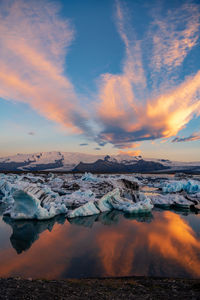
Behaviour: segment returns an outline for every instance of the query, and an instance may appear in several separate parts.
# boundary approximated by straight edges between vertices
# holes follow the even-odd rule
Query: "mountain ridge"
[[[110,155],[104,155],[88,154],[76,152],[70,152],[53,151],[49,152],[40,152],[29,154],[18,154],[0,158],[0,172],[9,171],[62,171],[85,172],[135,172],[174,171],[200,172],[200,162],[176,162],[165,159],[158,159],[142,158],[142,156],[116,155],[108,156]]]

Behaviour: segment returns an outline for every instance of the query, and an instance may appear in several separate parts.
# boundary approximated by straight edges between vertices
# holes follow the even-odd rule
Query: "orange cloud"
[[[153,248],[167,258],[172,258],[185,268],[195,276],[200,276],[200,262],[199,257],[197,254],[200,249],[200,242],[199,242],[190,226],[182,219],[177,215],[173,213],[169,212],[165,212],[166,226],[161,226],[165,224],[160,224],[159,229],[157,231],[150,233],[148,237],[149,243],[150,248]]]
[[[56,6],[46,2],[41,3],[37,1],[31,3],[21,0],[17,1],[9,2],[4,1],[1,3],[2,9],[0,15],[0,28],[1,32],[0,41],[1,48],[0,63],[0,97],[9,100],[23,102],[29,105],[40,114],[48,119],[56,122],[67,128],[77,132],[83,131],[81,127],[82,120],[86,120],[86,114],[80,106],[79,102],[73,86],[67,77],[63,76],[63,68],[65,61],[66,50],[73,38],[74,34],[69,22],[62,20],[58,16],[58,10]]]
[[[59,17],[57,5],[47,2],[34,1],[30,3],[24,0],[7,1],[3,0],[0,5],[0,45],[1,49],[0,60],[0,97],[9,101],[22,102],[27,104],[44,117],[59,124],[65,128],[77,133],[83,133],[88,137],[102,144],[108,142],[113,144],[120,149],[136,148],[133,143],[137,141],[152,140],[159,138],[168,138],[175,135],[188,124],[195,115],[200,115],[199,95],[200,91],[200,70],[177,85],[167,77],[174,67],[180,66],[187,55],[197,44],[199,35],[200,19],[199,7],[194,4],[183,4],[180,9],[182,16],[177,17],[177,12],[169,10],[166,17],[161,20],[157,18],[151,26],[153,34],[148,32],[147,36],[153,41],[153,53],[146,51],[149,61],[150,74],[145,73],[143,58],[144,41],[137,39],[136,34],[129,24],[127,10],[119,0],[116,1],[116,22],[118,31],[125,47],[125,56],[121,74],[102,74],[99,81],[99,91],[96,97],[99,101],[88,108],[82,96],[80,101],[69,78],[63,75],[64,69],[66,52],[74,36],[74,32],[69,22]],[[152,92],[148,91],[146,75],[161,82]]]
[[[184,218],[173,212],[167,211],[162,213],[154,212],[154,217],[151,222],[144,222],[144,216],[138,217],[141,222],[125,218],[120,215],[120,223],[113,226],[105,226],[95,222],[93,228],[82,227],[69,224],[66,220],[64,225],[56,224],[52,227],[53,224],[42,222],[38,228],[34,223],[32,229],[34,234],[39,235],[29,250],[22,252],[19,256],[10,246],[1,245],[0,254],[0,276],[4,277],[20,275],[24,277],[55,278],[60,278],[72,274],[80,274],[80,270],[76,271],[73,267],[77,267],[77,257],[83,260],[84,264],[80,264],[80,268],[85,267],[88,261],[93,261],[89,273],[96,276],[111,276],[152,275],[152,266],[154,266],[154,276],[180,276],[179,269],[192,277],[200,277],[200,259],[199,255],[200,247],[200,243],[199,238]],[[17,225],[21,235],[23,231],[23,224]],[[105,216],[98,216],[104,223],[106,220]],[[116,216],[113,214],[111,219],[107,221],[116,220]],[[90,225],[90,218],[87,218],[86,225]],[[26,229],[27,222],[23,221]]]
[[[126,26],[125,13],[120,3],[117,1],[117,23],[121,37],[124,42],[126,50],[126,58],[124,62],[122,74],[117,75],[107,74],[102,75],[100,84],[99,97],[99,102],[97,108],[99,116],[104,128],[100,135],[101,139],[112,143],[117,146],[125,144],[130,145],[131,142],[161,138],[168,138],[177,134],[180,130],[184,128],[193,117],[200,115],[200,104],[199,100],[200,86],[200,71],[184,80],[177,86],[173,84],[166,90],[166,83],[165,87],[158,89],[159,92],[148,93],[148,97],[142,96],[138,93],[138,87],[144,90],[146,82],[142,65],[141,55],[142,51],[141,46],[139,51],[134,51],[133,44],[139,45],[133,34],[132,37]],[[155,69],[157,73],[160,65],[153,59],[158,59],[162,63],[171,66],[172,64],[179,65],[187,54],[196,44],[199,36],[200,14],[198,7],[191,5],[190,9],[192,16],[187,12],[186,7],[183,5],[182,9],[187,16],[187,21],[186,28],[179,30],[179,34],[176,33],[176,28],[185,20],[185,16],[181,17],[179,23],[171,27],[170,41],[156,44],[157,50],[153,53],[152,64],[155,64]],[[168,18],[160,25],[159,35],[161,35],[167,25]],[[170,11],[170,15],[172,19],[176,17],[176,12]],[[168,56],[164,53],[168,51],[174,53]],[[156,73],[159,80],[162,74]],[[167,59],[163,60],[162,55]],[[167,37],[164,34],[163,38]]]
[[[142,144],[140,143],[126,143],[124,144],[116,144],[115,147],[121,149],[125,149],[136,148],[140,146]]]
[[[137,156],[141,155],[141,150],[136,150],[134,151],[119,151],[119,154],[122,155]]]
[[[200,259],[198,254],[200,249],[200,242],[192,229],[187,222],[178,215],[172,212],[163,212],[162,218],[158,213],[155,213],[155,219],[150,223],[139,223],[134,220],[124,221],[123,226],[118,226],[117,231],[110,228],[106,231],[98,232],[97,241],[99,248],[99,256],[104,269],[103,276],[120,276],[141,275],[149,275],[153,264],[157,276],[161,275],[158,270],[162,269],[162,277],[164,271],[167,276],[171,271],[171,276],[178,276],[175,274],[179,274],[175,268],[172,269],[168,268],[169,262],[173,262],[173,266],[176,264],[193,277],[200,277]]]

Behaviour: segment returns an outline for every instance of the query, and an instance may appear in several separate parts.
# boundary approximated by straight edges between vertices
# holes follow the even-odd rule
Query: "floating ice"
[[[154,205],[156,205],[165,208],[169,208],[170,206],[174,206],[182,208],[190,208],[190,206],[194,204],[194,203],[188,200],[182,195],[177,194],[171,195],[163,195],[158,194],[154,195],[151,195],[149,196],[151,199]]]
[[[185,181],[187,180],[182,180],[180,181],[169,181],[162,184],[162,191],[165,193],[174,193],[178,192],[185,191],[190,194],[195,193],[196,193],[200,192],[200,186],[199,182],[193,181],[195,180],[191,180]]]
[[[69,218],[80,217],[85,216],[89,216],[97,214],[101,213],[100,212],[96,206],[93,201],[91,201],[87,203],[82,206],[81,206],[78,208],[74,209],[74,210],[69,212],[68,215]]]
[[[70,212],[69,211],[68,217],[71,218],[83,216],[89,216],[103,212],[109,211],[113,209],[121,210],[125,212],[132,213],[142,213],[149,212],[152,210],[153,206],[150,199],[143,194],[139,194],[141,201],[135,203],[128,199],[122,198],[120,195],[120,190],[117,188],[107,194],[100,199],[96,201],[91,201],[74,210]]]
[[[95,202],[98,209],[102,212],[110,211],[113,207],[111,203],[110,202],[112,198],[117,199],[119,200],[120,198],[120,190],[117,188],[112,191],[103,196],[103,197]]]
[[[62,199],[66,206],[69,207],[74,206],[76,207],[84,204],[95,199],[95,194],[89,189],[85,191],[83,191],[79,190],[67,195],[63,196]]]
[[[61,204],[52,203],[50,207],[49,206],[49,210],[41,206],[41,201],[39,200],[35,197],[31,196],[23,191],[16,191],[13,196],[13,197],[15,201],[13,206],[7,212],[10,216],[11,218],[16,219],[36,219],[40,220],[45,219],[49,219],[59,214],[66,213],[67,211],[65,205]]]
[[[180,180],[172,180],[164,178],[154,179],[150,177],[141,178],[139,181],[133,175],[99,175],[98,177],[90,173],[85,173],[82,177],[78,175],[56,174],[43,174],[39,176],[34,174],[29,173],[23,175],[9,174],[0,174],[0,202],[6,204],[3,210],[7,209],[12,218],[19,219],[49,219],[59,214],[66,213],[70,207],[69,216],[71,218],[82,216],[89,216],[105,212],[110,212],[115,210],[136,214],[146,212],[150,212],[154,205],[166,208],[174,207],[189,208],[193,206],[200,210],[200,181],[182,179]],[[155,185],[163,190],[163,194],[155,194],[155,190],[151,191],[147,189]],[[142,186],[145,193],[137,190]]]
[[[82,181],[87,181],[98,182],[99,180],[97,177],[92,174],[88,172],[89,173],[86,172],[81,178]]]
[[[119,194],[115,193],[117,194],[117,197],[110,197],[109,202],[109,203],[114,209],[121,210],[125,212],[132,213],[143,213],[152,211],[153,205],[150,199],[142,193],[139,193],[138,195],[139,201],[136,203],[128,199],[120,197]]]

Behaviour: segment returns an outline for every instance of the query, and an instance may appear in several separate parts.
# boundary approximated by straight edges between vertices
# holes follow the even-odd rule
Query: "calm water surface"
[[[151,215],[132,218],[124,215],[120,212],[115,211],[97,216],[73,219],[70,223],[63,215],[48,221],[14,221],[7,217],[0,218],[0,277],[15,276],[38,278],[53,278],[115,276],[145,275],[152,276],[195,277],[200,277],[200,215],[177,213],[170,211],[155,211]]]

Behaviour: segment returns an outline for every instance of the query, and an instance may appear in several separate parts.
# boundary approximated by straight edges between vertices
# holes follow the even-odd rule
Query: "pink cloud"
[[[126,56],[121,74],[105,74],[101,77],[99,93],[99,101],[97,109],[100,121],[103,123],[104,128],[100,135],[101,139],[109,142],[115,145],[128,144],[132,142],[146,140],[151,140],[159,138],[168,138],[175,135],[186,126],[189,121],[195,116],[200,115],[200,104],[199,100],[200,86],[200,71],[193,75],[187,78],[178,85],[174,84],[166,91],[166,86],[162,89],[148,93],[148,98],[144,97],[138,97],[137,88],[144,89],[146,81],[141,56],[131,45],[138,47],[139,43],[126,24],[126,12],[124,12],[121,4],[117,0],[117,24],[121,38],[124,42],[126,51]],[[164,65],[179,65],[191,49],[196,45],[199,35],[199,7],[191,5],[189,12],[194,14],[187,13],[187,23],[183,30],[179,30],[178,35],[173,25],[169,33],[169,37],[162,35],[170,19],[176,18],[176,12],[171,11],[167,19],[162,21],[161,28],[157,36],[162,36],[166,43],[162,42],[154,43],[155,48],[150,65],[154,64],[157,72],[160,68],[158,61]],[[179,17],[181,22],[185,21],[185,16]],[[184,4],[181,10],[185,11],[186,7]],[[157,77],[162,78],[162,71]],[[142,52],[141,46],[139,51]],[[170,54],[167,54],[168,50]]]
[[[0,97],[10,101],[26,103],[44,117],[59,124],[65,129],[84,134],[102,145],[108,142],[120,149],[136,148],[135,141],[151,140],[162,138],[168,138],[177,135],[179,131],[185,127],[194,115],[200,115],[200,70],[178,83],[166,80],[165,73],[171,72],[173,68],[181,65],[187,55],[198,43],[200,23],[200,13],[199,6],[194,4],[183,4],[180,9],[181,15],[177,17],[177,11],[169,11],[164,19],[155,19],[153,25],[155,36],[148,32],[148,37],[153,38],[153,53],[149,52],[144,48],[143,41],[136,38],[136,34],[129,24],[128,11],[120,1],[116,1],[116,23],[118,31],[125,47],[125,55],[121,73],[117,74],[106,73],[101,75],[99,81],[99,90],[95,97],[99,100],[94,104],[91,100],[89,109],[83,105],[83,97],[78,97],[72,83],[67,76],[63,76],[66,54],[74,36],[74,31],[70,23],[59,16],[58,6],[48,2],[30,1],[20,0],[10,1],[2,0],[0,6],[0,46],[1,50],[0,59]],[[149,59],[149,66],[152,78],[156,78],[161,81],[161,86],[150,93],[147,86],[146,74],[142,58],[144,49]],[[182,30],[178,27],[184,23]],[[167,69],[167,72],[162,72],[163,68]]]
[[[68,78],[63,75],[63,68],[65,61],[65,57],[67,48],[73,39],[74,33],[68,21],[61,19],[58,15],[58,8],[54,5],[46,1],[42,2],[34,1],[29,2],[20,0],[18,1],[4,1],[0,4],[2,8],[1,13],[0,28],[1,32],[0,41],[1,50],[0,63],[0,96],[5,99],[27,103],[40,114],[48,119],[56,122],[76,132],[81,132],[82,130],[77,122],[77,115],[81,119],[85,119],[86,113],[80,107],[73,85]]]
[[[169,11],[164,18],[156,18],[153,24],[154,30],[152,35],[154,48],[153,53],[152,67],[156,68],[159,72],[161,68],[165,66],[173,70],[173,69],[181,64],[187,55],[190,50],[196,45],[199,38],[200,18],[200,13],[198,8],[195,4],[189,3],[185,3],[176,11]],[[183,25],[185,26],[181,31],[179,27]]]

